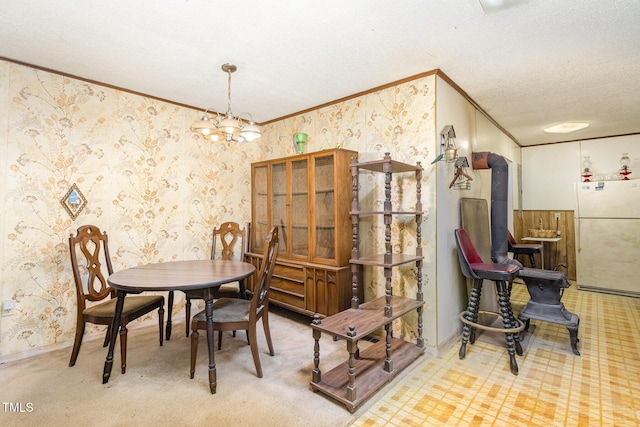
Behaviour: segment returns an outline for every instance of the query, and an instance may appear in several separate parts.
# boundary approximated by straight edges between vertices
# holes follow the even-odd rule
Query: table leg
[[[207,330],[207,339],[209,359],[209,377],[210,389],[212,394],[216,393],[217,380],[215,359],[214,356],[214,335],[212,299],[213,299],[213,292],[211,288],[204,291],[205,307]]]
[[[246,284],[245,279],[243,279],[239,281],[239,285],[240,297],[242,299],[248,299],[246,291]]]
[[[120,322],[124,304],[124,300],[126,293],[118,289],[117,294],[117,299],[115,311],[111,327],[111,333],[109,347],[103,371],[103,384],[106,384],[109,380],[110,374],[112,369],[114,349],[120,326]]]
[[[171,333],[172,329],[172,311],[174,299],[174,291],[170,291],[168,295],[168,316],[166,326],[166,341],[170,340]]]

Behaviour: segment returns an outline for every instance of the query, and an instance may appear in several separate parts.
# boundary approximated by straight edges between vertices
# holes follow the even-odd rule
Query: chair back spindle
[[[235,259],[244,262],[245,256],[246,228],[240,228],[239,224],[235,222],[226,222],[213,230],[213,234],[211,254],[211,259],[215,259],[218,257],[223,260],[231,260]]]
[[[85,310],[85,300],[92,301],[100,301],[110,295],[115,296],[115,290],[109,286],[103,271],[106,265],[108,275],[113,274],[113,269],[108,248],[108,237],[106,232],[100,233],[99,229],[91,224],[79,227],[76,236],[70,235],[69,240],[71,263],[76,288],[79,298],[79,309]],[[86,262],[82,267],[78,261],[78,249],[84,257]]]
[[[268,235],[265,242],[267,250],[257,278],[251,303],[252,303],[250,314],[253,316],[258,316],[262,310],[268,310],[269,299],[268,294],[270,287],[272,275],[274,270],[278,251],[279,241],[279,234],[278,227],[274,227]]]

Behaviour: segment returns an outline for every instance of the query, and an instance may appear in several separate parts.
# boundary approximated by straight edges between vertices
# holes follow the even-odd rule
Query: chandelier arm
[[[253,120],[252,115],[248,112],[243,112],[237,116],[237,121],[238,119],[240,129],[242,130],[244,127],[243,116],[249,116],[249,119],[245,118],[247,124],[255,124]]]

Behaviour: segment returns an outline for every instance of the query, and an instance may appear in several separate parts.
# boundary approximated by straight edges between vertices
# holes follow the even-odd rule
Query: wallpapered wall
[[[292,133],[300,131],[310,134],[306,152],[339,145],[360,152],[363,160],[378,159],[387,151],[397,160],[428,165],[435,149],[434,76],[428,76],[264,126],[262,138],[252,143],[205,142],[188,130],[199,113],[191,109],[0,60],[0,117],[4,131],[0,137],[0,163],[5,171],[0,180],[3,201],[0,292],[1,299],[15,301],[13,315],[0,318],[0,358],[7,360],[27,356],[37,351],[71,345],[75,330],[76,298],[68,257],[68,237],[80,225],[91,223],[109,232],[111,253],[116,270],[145,263],[208,258],[212,227],[228,220],[250,221],[250,162],[293,154]],[[89,204],[73,221],[59,201],[75,182]],[[426,214],[423,226],[423,246],[426,254],[432,253],[433,222]],[[412,228],[396,222],[393,228],[399,232],[394,244],[399,247],[414,239]],[[433,206],[433,186],[426,172],[422,184],[422,200],[427,211]],[[394,278],[394,285],[415,293],[415,279],[408,270]],[[366,283],[368,295],[377,293],[384,287],[384,279],[373,275]],[[435,289],[426,285],[434,269],[427,265],[423,272],[427,302],[435,300]],[[373,224],[364,238],[378,243],[383,224]],[[425,314],[425,338],[430,341],[429,323],[436,308],[428,305]],[[364,182],[377,195],[383,183],[370,175]],[[413,190],[409,182],[402,203],[414,204]],[[174,317],[183,322],[183,301],[174,304]],[[103,328],[89,327],[87,333],[97,335]],[[413,326],[397,326],[412,335]],[[151,322],[156,314],[141,320]]]
[[[433,352],[437,345],[435,267],[435,215],[430,216],[435,204],[435,167],[429,164],[436,157],[435,102],[435,75],[430,75],[329,106],[274,123],[264,129],[268,141],[277,141],[278,146],[293,147],[293,132],[309,133],[309,141],[304,152],[313,152],[338,146],[358,151],[360,161],[379,160],[389,151],[392,159],[412,164],[420,161],[424,168],[421,192],[424,213],[422,227],[422,244],[424,257],[422,279],[425,304],[423,316],[424,327],[423,334],[427,351]],[[384,174],[360,173],[360,209],[365,210],[383,210],[384,193]],[[384,242],[385,226],[382,217],[365,217],[360,223],[361,255],[385,252]],[[395,216],[391,226],[393,251],[415,254],[416,236],[415,217]],[[392,182],[392,203],[395,210],[413,210],[416,202],[415,174],[396,174]],[[415,265],[409,264],[393,270],[392,283],[394,295],[415,297],[417,291]],[[381,268],[363,268],[365,300],[384,295],[386,281]],[[394,334],[411,341],[417,334],[417,314],[409,313],[393,325]]]

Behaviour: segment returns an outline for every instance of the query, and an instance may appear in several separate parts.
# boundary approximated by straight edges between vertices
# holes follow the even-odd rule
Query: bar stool
[[[508,236],[508,242],[509,250],[514,253],[513,259],[514,257],[517,261],[520,255],[525,255],[529,257],[531,268],[536,268],[535,258],[534,254],[539,254],[542,258],[543,244],[539,244],[535,243],[531,244],[521,244],[517,243],[515,239],[509,230],[507,230]]]
[[[475,330],[479,329],[492,332],[500,332],[505,334],[507,348],[510,360],[510,369],[512,374],[518,375],[518,367],[515,354],[522,355],[523,351],[519,339],[519,332],[524,329],[524,323],[515,318],[510,302],[510,297],[507,286],[507,282],[512,282],[517,275],[520,267],[513,264],[505,264],[485,263],[477,252],[464,229],[456,229],[455,235],[460,263],[462,272],[464,276],[472,279],[472,287],[467,310],[460,314],[460,318],[463,323],[462,341],[459,353],[460,360],[466,357],[466,346],[469,341],[472,345],[475,341]],[[483,280],[487,279],[495,282],[500,308],[500,313],[481,311],[479,309]],[[478,323],[478,317],[480,313],[502,317],[503,328],[489,326]]]

